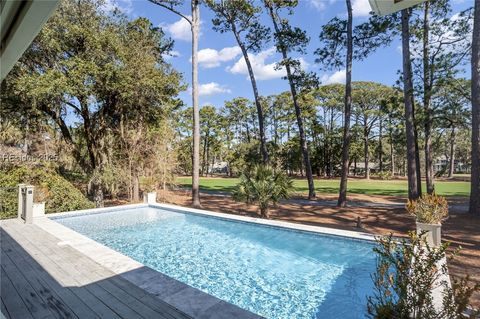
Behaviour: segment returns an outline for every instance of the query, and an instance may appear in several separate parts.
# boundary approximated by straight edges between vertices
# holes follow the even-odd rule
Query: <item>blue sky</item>
[[[220,34],[212,30],[212,13],[203,5],[201,11],[201,35],[199,41],[199,61],[200,105],[210,104],[220,108],[225,101],[239,96],[253,98],[251,84],[248,78],[244,61],[231,33]],[[175,68],[184,74],[184,81],[189,84],[191,79],[191,39],[189,25],[174,14],[145,0],[108,0],[109,4],[119,6],[132,18],[139,17],[147,17],[156,25],[161,26],[175,42],[173,56],[167,59]],[[306,30],[311,39],[307,54],[301,57],[306,68],[317,73],[323,84],[344,82],[344,70],[321,71],[315,63],[314,51],[319,45],[318,36],[322,26],[335,16],[344,17],[346,13],[345,0],[299,0],[299,4],[290,20],[293,24]],[[391,85],[398,79],[397,71],[401,68],[401,53],[399,49],[400,42],[397,38],[389,47],[382,48],[363,61],[353,63],[353,80],[369,80]],[[275,94],[288,90],[286,81],[282,79],[283,71],[274,71],[274,65],[280,58],[273,47],[273,43],[268,43],[259,54],[251,56],[260,94],[265,95]],[[361,23],[367,19],[370,8],[367,0],[352,0],[354,23]],[[452,0],[454,13],[472,6],[474,0]],[[186,105],[191,105],[191,94],[187,91],[180,94]],[[187,15],[190,11],[189,1],[185,0],[185,5],[178,10]],[[267,27],[271,24],[265,15],[263,22]]]

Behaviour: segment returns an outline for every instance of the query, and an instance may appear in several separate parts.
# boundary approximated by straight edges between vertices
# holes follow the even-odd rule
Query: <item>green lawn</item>
[[[399,180],[388,181],[378,180],[371,180],[351,179],[348,183],[348,191],[352,193],[371,195],[380,195],[403,196],[407,196],[407,181]],[[443,196],[462,196],[467,197],[470,193],[470,182],[448,181],[435,181],[436,193]],[[202,190],[225,191],[229,193],[238,182],[238,178],[200,178],[200,187]],[[315,188],[318,193],[338,193],[339,179],[333,180],[315,180]],[[306,180],[294,180],[294,187],[296,192],[307,192],[308,189]],[[191,177],[178,177],[176,181],[180,185],[186,187],[191,187]]]

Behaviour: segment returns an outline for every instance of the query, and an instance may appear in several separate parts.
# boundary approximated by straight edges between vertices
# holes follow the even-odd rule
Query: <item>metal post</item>
[[[21,219],[23,218],[23,209],[24,205],[22,192],[26,185],[27,184],[19,184],[18,187],[18,218]]]

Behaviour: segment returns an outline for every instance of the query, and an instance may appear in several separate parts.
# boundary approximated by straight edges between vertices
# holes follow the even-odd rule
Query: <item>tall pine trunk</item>
[[[140,197],[139,176],[138,171],[135,167],[133,170],[132,183],[132,198],[134,202],[139,202],[140,198]]]
[[[410,41],[409,22],[409,14],[408,9],[401,10],[402,28],[402,44],[403,66],[403,84],[406,128],[407,152],[407,165],[408,187],[408,196],[410,200],[416,200],[419,196],[418,187],[417,172],[416,147],[415,143],[416,137],[415,130],[414,115],[413,88],[409,39]]]
[[[390,161],[391,165],[390,170],[391,168],[391,174],[393,178],[395,175],[395,155],[393,141],[393,135],[391,131],[389,131],[389,135],[390,151]]]
[[[415,111],[415,104],[414,99],[412,94],[412,98],[413,112],[412,114],[414,126],[414,134],[415,156],[416,168],[417,188],[417,192],[419,197],[421,197],[422,193],[422,186],[421,173],[420,152],[418,136],[418,131],[415,116],[416,112]]]
[[[191,4],[192,16],[191,22],[192,40],[192,93],[193,115],[193,142],[192,185],[192,203],[194,207],[200,207],[201,205],[200,201],[199,186],[200,160],[200,124],[199,103],[198,80],[198,41],[200,22],[200,7],[199,0],[192,0]]]
[[[357,174],[357,158],[355,155],[354,162],[354,167],[353,174],[355,178]]]
[[[353,49],[353,45],[352,24],[353,24],[351,0],[346,0],[348,16],[347,25],[347,44],[346,67],[345,101],[343,138],[342,155],[342,161],[341,178],[338,202],[337,201],[337,206],[342,207],[346,206],[347,198],[347,188],[349,164],[349,152],[351,135],[350,128],[351,109],[352,99],[352,71]]]
[[[308,185],[309,190],[308,199],[315,199],[315,193],[313,177],[310,158],[307,140],[305,134],[302,114],[300,106],[298,102],[298,98],[296,88],[294,81],[290,64],[287,62],[285,66],[286,70],[295,111],[298,128],[299,129],[300,145],[303,158]],[[274,26],[275,32],[277,35],[278,46],[281,50],[283,60],[288,61],[287,49],[281,35],[280,29],[278,25],[277,17],[274,12],[272,6],[269,6],[269,12]]]
[[[208,175],[208,165],[209,139],[209,130],[208,128],[204,138],[203,146],[202,159],[201,172],[201,176],[205,176]]]
[[[471,175],[471,191],[470,196],[469,211],[471,214],[480,215],[480,0],[475,0],[474,19],[474,23],[472,45],[472,59],[471,63],[472,67],[471,73],[472,79],[471,83],[472,105],[472,152],[471,156],[472,160]]]
[[[431,129],[432,119],[430,107],[431,93],[431,76],[429,60],[429,1],[426,0],[424,10],[423,33],[423,90],[424,88],[423,97],[424,111],[425,115],[424,122],[425,143],[424,147],[425,157],[425,172],[427,193],[431,195],[434,191],[434,176],[432,154],[431,148],[432,144]]]
[[[92,189],[93,197],[95,205],[97,208],[104,207],[104,197],[102,184],[97,181],[94,181],[92,184]]]
[[[365,179],[369,179],[370,178],[369,159],[369,137],[367,125],[367,119],[365,116],[364,123],[364,137],[363,135],[364,141],[364,164],[365,170],[364,175]]]
[[[379,161],[379,171],[382,172],[383,172],[383,121],[381,117],[379,120],[379,155],[378,153]]]
[[[449,168],[448,177],[451,178],[453,177],[455,165],[455,143],[456,135],[455,126],[452,126],[450,138],[450,149]]]
[[[256,81],[252,66],[245,45],[241,39],[234,22],[232,22],[231,25],[235,38],[242,52],[244,59],[246,63],[254,95],[255,103],[257,111],[258,122],[259,129],[260,149],[262,157],[263,163],[266,164],[269,162],[268,151],[267,152],[264,124],[264,119],[263,110],[260,102],[258,90]]]

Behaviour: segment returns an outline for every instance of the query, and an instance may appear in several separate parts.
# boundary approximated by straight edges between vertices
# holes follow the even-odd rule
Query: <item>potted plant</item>
[[[152,203],[156,203],[156,199],[157,195],[156,190],[156,183],[153,177],[144,177],[142,181],[142,187],[144,195],[144,202],[149,204]]]
[[[33,217],[41,217],[45,215],[45,204],[46,200],[48,197],[48,189],[45,187],[40,185],[40,186],[35,187],[34,192],[34,200],[32,209],[32,213]]]
[[[409,200],[406,207],[408,212],[416,217],[416,221],[417,233],[425,233],[427,243],[431,246],[438,247],[441,243],[441,224],[448,216],[448,205],[447,201],[444,197],[438,196],[435,194],[426,194],[416,200]]]

